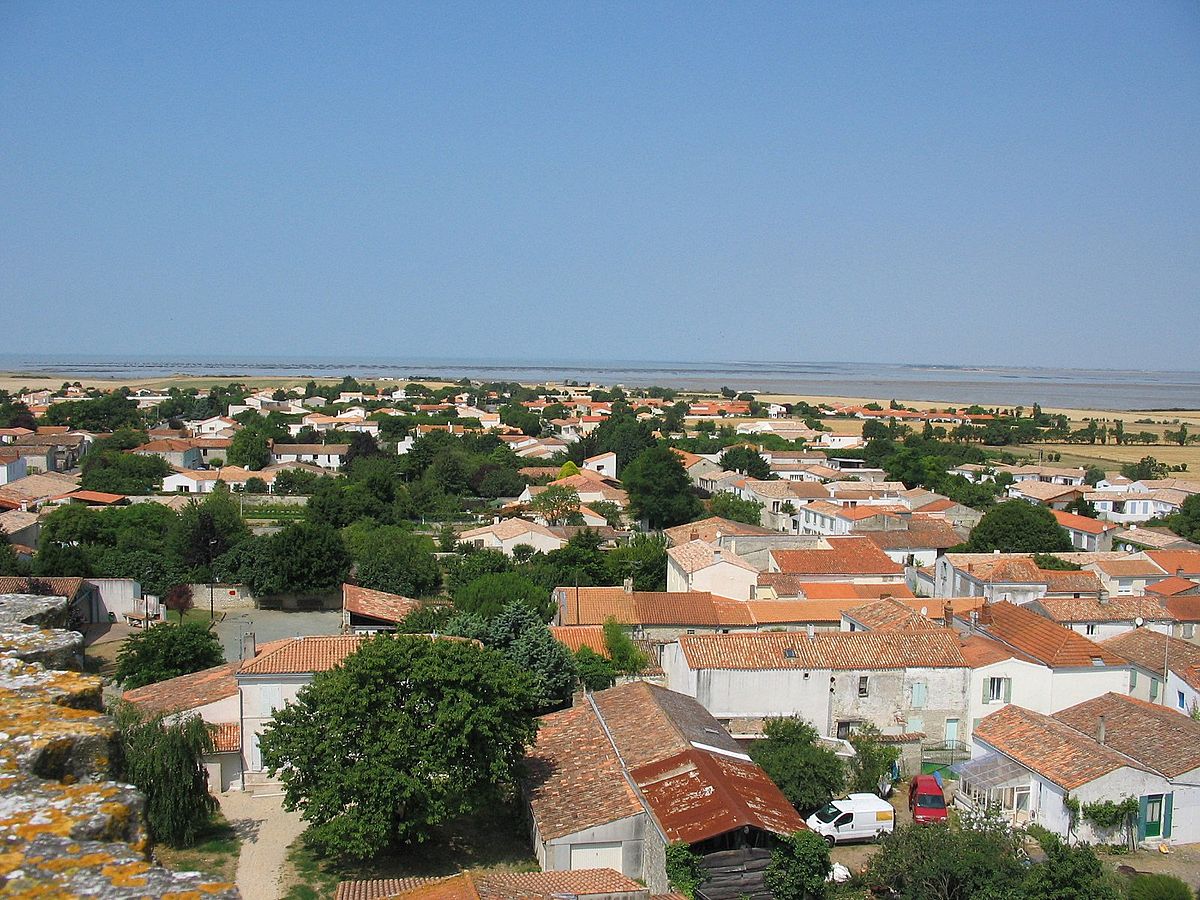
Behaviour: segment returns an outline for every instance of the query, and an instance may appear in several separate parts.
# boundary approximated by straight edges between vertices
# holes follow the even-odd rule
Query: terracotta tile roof
[[[1105,719],[1105,747],[1132,759],[1138,766],[1175,778],[1200,767],[1200,723],[1170,708],[1115,693],[1107,693],[1054,714],[1054,719],[1088,736],[1098,736],[1100,716]]]
[[[986,605],[979,610],[976,626],[989,636],[1014,648],[1053,668],[1091,667],[1096,665],[1115,666],[1125,665],[1125,660],[1118,655],[1072,630],[1064,627],[1022,606],[1004,601]]]
[[[46,596],[61,596],[73,600],[85,586],[85,579],[78,577],[55,577],[39,576],[35,577],[17,576],[0,576],[0,594],[34,594]]]
[[[466,872],[440,878],[378,879],[340,882],[336,894],[337,900],[458,900],[548,900],[565,897],[596,897],[612,895],[631,895],[639,900],[647,900],[648,890],[633,880],[611,869],[583,869],[570,871],[514,873]]]
[[[194,445],[190,440],[166,438],[148,442],[135,448],[131,452],[142,454],[177,453],[193,449]]]
[[[1149,550],[1144,553],[1168,575],[1176,575],[1181,569],[1184,576],[1195,576],[1200,575],[1200,550]]]
[[[756,624],[760,626],[771,626],[791,624],[799,625],[814,624],[826,625],[840,623],[842,614],[847,609],[861,604],[860,598],[843,598],[830,600],[789,599],[775,600],[759,600],[745,601],[745,605],[748,609]]]
[[[344,456],[349,452],[350,444],[297,444],[276,442],[271,449],[271,454],[276,456],[291,455],[327,455]]]
[[[788,574],[805,574],[860,575],[879,574],[894,575],[903,573],[903,567],[894,562],[871,541],[863,537],[842,537],[838,538],[826,538],[830,549],[794,550],[772,550],[771,554],[781,572]]]
[[[118,503],[127,499],[126,495],[88,490],[76,490],[66,495],[69,499],[106,505]]]
[[[503,519],[499,522],[461,532],[458,537],[463,540],[469,540],[486,535],[493,535],[498,539],[503,541],[510,540],[529,534],[535,534],[545,537],[560,539],[549,527],[517,517]]]
[[[1037,660],[998,641],[976,634],[972,634],[962,638],[960,642],[960,649],[969,666],[974,669],[1009,659],[1016,659],[1035,664],[1041,664]]]
[[[604,630],[602,625],[548,626],[554,638],[574,653],[586,646],[591,650],[601,656],[607,658],[611,655],[604,638]]]
[[[757,585],[774,588],[779,597],[789,597],[796,596],[814,600],[849,599],[877,599],[886,595],[909,598],[913,596],[911,590],[903,582],[893,583],[808,582],[804,575],[789,575],[781,573],[760,573]]]
[[[1166,606],[1177,621],[1195,623],[1200,622],[1200,596],[1194,595],[1185,595],[1183,596],[1174,596],[1166,598]]]
[[[1055,484],[1031,480],[1024,480],[1011,485],[1011,490],[1024,496],[1043,502],[1052,502],[1071,494],[1081,494],[1087,489],[1082,486]]]
[[[884,598],[867,604],[851,608],[845,612],[844,616],[867,630],[874,632],[924,630],[938,626],[927,616],[915,611],[907,604],[891,598]],[[936,606],[936,602],[931,601],[930,606]]]
[[[672,547],[667,550],[668,557],[674,561],[687,573],[693,573],[720,563],[728,563],[744,570],[757,573],[757,569],[734,553],[722,550],[713,545],[701,540],[690,541],[686,543]]]
[[[1200,647],[1187,641],[1154,632],[1147,628],[1137,628],[1103,641],[1102,645],[1142,668],[1162,675],[1164,665],[1196,690],[1200,690]]]
[[[1101,745],[1090,737],[1053,718],[1010,704],[982,719],[974,728],[973,735],[1025,767],[1068,791],[1127,766],[1137,769],[1144,768],[1120,753]]]
[[[1120,544],[1129,543],[1146,547],[1152,549],[1200,549],[1194,544],[1185,540],[1167,529],[1154,527],[1136,526],[1121,529],[1114,534],[1114,542]]]
[[[679,645],[690,668],[762,670],[801,669],[869,670],[917,667],[958,668],[968,665],[960,650],[958,636],[949,629],[941,628],[923,632],[835,632],[817,633],[811,638],[800,632],[776,632],[679,636]]]
[[[350,653],[354,652],[367,637],[362,635],[335,635],[298,637],[279,642],[271,649],[265,649],[252,659],[242,661],[238,670],[238,675],[298,674],[325,671],[339,665]]]
[[[1039,569],[1039,576],[1047,585],[1047,594],[1062,593],[1098,593],[1103,590],[1103,586],[1096,574],[1089,571],[1066,571]]]
[[[123,692],[123,699],[152,714],[191,710],[236,695],[238,691],[236,675],[240,662],[232,662]]]
[[[934,549],[943,550],[962,543],[963,539],[951,524],[943,519],[930,518],[926,516],[914,515],[908,520],[908,529],[862,530],[855,532],[866,537],[882,550]]]
[[[1058,598],[1046,597],[1037,601],[1038,605],[1047,612],[1052,620],[1062,623],[1105,622],[1132,622],[1139,617],[1154,621],[1172,621],[1173,617],[1159,598],[1139,595],[1114,595],[1103,601],[1093,598]]]
[[[529,775],[528,797],[541,840],[550,840],[590,828],[640,814],[643,807],[624,776],[622,767],[600,723],[586,702],[540,718],[536,743],[526,758]]]
[[[926,513],[943,512],[953,508],[959,504],[947,498],[940,498],[932,501],[917,508],[915,511]]]
[[[238,752],[241,748],[241,727],[239,722],[228,723],[210,724],[210,728],[213,732],[214,750],[219,753],[230,752]]]
[[[1200,589],[1200,583],[1176,576],[1171,576],[1154,583],[1146,585],[1145,592],[1167,597],[1181,594]]]
[[[778,533],[767,528],[738,522],[720,517],[713,516],[694,522],[666,529],[664,533],[672,545],[681,545],[695,539],[709,543],[715,542],[717,535],[768,535]]]
[[[342,587],[343,597],[343,610],[355,614],[394,623],[398,623],[420,606],[419,601],[399,595],[365,588],[355,585],[344,583]]]
[[[1106,532],[1115,530],[1119,526],[1115,524],[1076,514],[1058,510],[1050,510],[1058,524],[1066,528],[1095,535],[1100,535]]]
[[[1163,571],[1148,559],[1136,558],[1126,558],[1122,559],[1103,559],[1094,561],[1089,565],[1111,577],[1159,576]]]

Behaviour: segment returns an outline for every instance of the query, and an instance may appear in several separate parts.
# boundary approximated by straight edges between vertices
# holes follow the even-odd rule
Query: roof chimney
[[[953,605],[948,601],[943,604],[943,621],[946,628],[953,628]]]
[[[243,660],[248,659],[252,659],[257,655],[256,636],[255,632],[247,632],[242,634],[241,643],[241,657]]]
[[[1106,745],[1106,718],[1103,714],[1098,717],[1098,735],[1097,740],[1102,746]]]
[[[1184,578],[1184,571],[1182,565],[1176,568],[1175,573],[1176,577]]]
[[[720,547],[713,547],[713,554],[714,562],[720,562],[722,558],[722,552]]]
[[[690,534],[689,539],[690,541],[694,541],[699,540],[699,534],[697,529],[693,528]]]
[[[633,591],[633,577],[628,577],[623,580],[623,589],[626,594],[631,594]]]
[[[1001,554],[1001,550],[999,549],[994,549],[993,554],[994,556],[999,557]]]

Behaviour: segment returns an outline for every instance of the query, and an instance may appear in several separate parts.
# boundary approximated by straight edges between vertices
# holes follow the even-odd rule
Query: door
[[[256,772],[261,771],[263,767],[259,742],[259,733],[252,733],[250,747],[250,770]]]
[[[623,872],[622,863],[623,859],[622,846],[620,841],[571,845],[570,855],[570,868],[573,870],[599,868],[610,868],[619,872]]]
[[[951,719],[946,719],[945,724],[945,742],[948,744],[955,744],[958,740],[958,730],[959,720],[955,718]]]
[[[1160,837],[1162,833],[1163,813],[1163,795],[1151,795],[1146,798],[1146,808],[1144,820],[1144,834],[1147,839]]]

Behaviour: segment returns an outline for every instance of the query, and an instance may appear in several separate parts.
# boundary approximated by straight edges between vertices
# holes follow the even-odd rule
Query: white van
[[[853,793],[842,799],[834,800],[810,816],[806,821],[807,826],[825,839],[831,847],[836,843],[860,840],[876,840],[894,830],[895,820],[894,809],[889,802],[871,793]]]

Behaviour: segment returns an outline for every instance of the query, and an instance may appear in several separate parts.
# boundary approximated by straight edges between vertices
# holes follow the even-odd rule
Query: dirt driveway
[[[251,794],[233,791],[218,795],[218,800],[223,814],[243,840],[237,867],[236,882],[244,900],[279,900],[285,891],[280,881],[285,868],[288,848],[305,828],[298,812],[288,812],[283,809],[281,796],[255,796]]]

